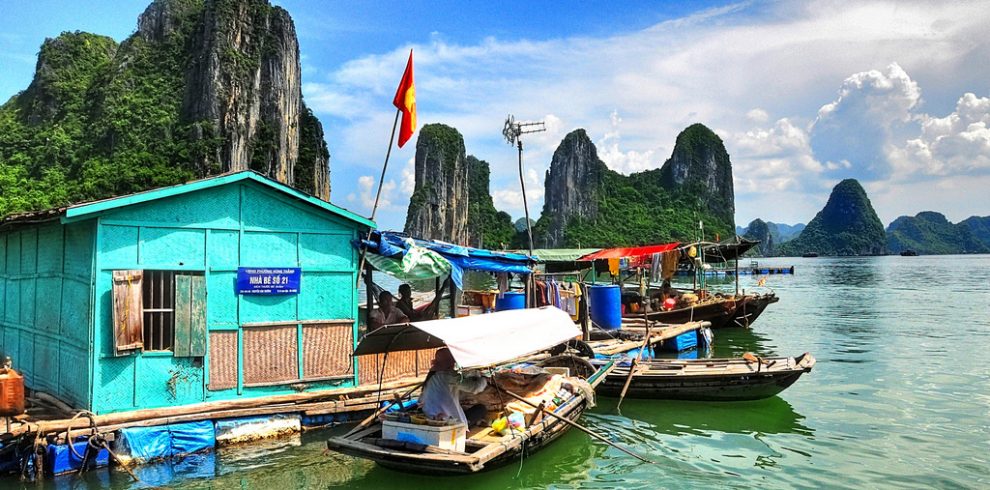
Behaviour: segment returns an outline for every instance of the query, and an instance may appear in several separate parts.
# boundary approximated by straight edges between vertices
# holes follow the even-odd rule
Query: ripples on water
[[[553,445],[510,466],[476,476],[438,478],[400,474],[351,457],[323,453],[324,438],[347,428],[315,432],[263,444],[221,449],[217,454],[195,455],[179,463],[142,466],[139,474],[147,483],[185,488],[382,488],[421,489],[515,488],[880,487],[990,487],[990,307],[990,256],[781,259],[760,261],[769,264],[795,264],[796,275],[769,276],[768,283],[782,299],[768,309],[751,330],[717,331],[715,355],[738,356],[745,352],[792,356],[810,350],[818,360],[817,367],[778,397],[756,402],[715,403],[626,400],[617,413],[614,400],[603,399],[581,422],[657,462],[647,465],[573,430]],[[44,483],[47,488],[136,487],[123,472],[98,471],[81,478],[61,478]],[[742,277],[741,287],[752,289],[757,278]]]

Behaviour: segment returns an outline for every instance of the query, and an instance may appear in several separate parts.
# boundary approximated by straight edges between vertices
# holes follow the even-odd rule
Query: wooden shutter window
[[[113,302],[113,324],[114,356],[128,355],[131,351],[143,348],[143,305],[142,292],[143,270],[119,270],[113,272],[113,286],[112,290]]]
[[[180,274],[175,274],[175,300],[174,309],[175,315],[174,356],[179,357],[202,357],[206,356],[207,346],[206,337],[207,333],[206,324],[206,294],[205,279],[204,275]]]

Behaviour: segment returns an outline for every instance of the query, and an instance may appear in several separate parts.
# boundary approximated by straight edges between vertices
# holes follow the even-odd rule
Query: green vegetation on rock
[[[470,237],[470,245],[492,249],[500,249],[511,246],[516,235],[510,215],[495,209],[490,192],[490,168],[488,162],[480,160],[473,156],[469,155],[465,158],[468,166],[468,195],[469,199],[468,222],[468,230]]]
[[[862,186],[854,179],[845,179],[835,186],[825,206],[805,228],[798,237],[781,245],[776,252],[781,255],[800,255],[811,252],[823,255],[879,255],[885,252],[886,239],[884,228]]]
[[[920,213],[913,217],[902,216],[893,221],[886,230],[888,250],[892,253],[898,253],[905,250],[910,250],[922,254],[988,253],[990,249],[985,243],[976,238],[968,225],[963,223],[953,224],[947,220],[945,216],[936,212],[926,211]]]

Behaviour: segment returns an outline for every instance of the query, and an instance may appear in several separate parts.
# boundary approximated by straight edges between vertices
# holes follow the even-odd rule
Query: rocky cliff
[[[455,128],[441,124],[427,124],[420,129],[416,147],[415,162],[415,188],[410,200],[404,229],[406,233],[423,238],[442,240],[467,246],[470,240],[468,224],[469,204],[469,167],[466,161],[463,137]]]
[[[755,240],[760,242],[756,249],[759,255],[766,256],[770,256],[774,255],[776,246],[779,242],[779,232],[776,226],[772,223],[765,222],[760,219],[756,219],[749,223],[743,236],[748,239]]]
[[[664,169],[658,169],[624,175],[611,170],[598,157],[597,150],[582,128],[568,134],[555,151],[544,184],[545,193],[543,211],[534,231],[534,238],[540,247],[603,247],[657,243],[676,240],[687,241],[698,238],[698,221],[704,221],[706,237],[710,239],[731,236],[734,227],[731,215],[732,203],[713,205],[708,200],[713,199],[722,202],[725,189],[732,195],[731,166],[718,138],[700,124],[685,130],[665,168],[667,173],[684,174],[680,162],[695,162],[694,156],[719,153],[705,148],[722,148],[722,156],[711,157],[718,163],[713,169],[691,163],[686,178],[666,183]],[[709,169],[719,174],[713,177],[703,174]],[[708,156],[701,156],[701,161],[709,160]]]
[[[0,108],[0,214],[122,194],[218,173],[250,168],[324,199],[329,199],[329,158],[320,124],[302,102],[298,45],[292,20],[286,11],[263,0],[155,0],[139,18],[137,31],[118,46],[112,39],[85,33],[65,33],[42,44],[33,83]]]
[[[556,149],[552,158],[550,167],[545,176],[545,187],[544,204],[540,220],[540,236],[534,236],[534,240],[545,247],[559,247],[567,243],[565,236],[568,221],[575,220],[594,221],[598,216],[598,203],[595,197],[601,188],[605,174],[609,171],[606,165],[598,158],[597,150],[584,129],[578,129],[567,135]]]
[[[902,216],[893,221],[888,227],[886,231],[888,250],[892,253],[899,253],[905,250],[912,250],[921,254],[989,253],[990,248],[975,236],[969,226],[963,223],[955,224],[948,221],[945,216],[936,212],[926,211],[919,213],[914,217]]]
[[[660,170],[661,181],[667,189],[691,196],[712,215],[729,224],[734,228],[734,188],[730,158],[720,137],[707,127],[701,124],[693,124],[679,134],[671,156],[663,165]]]
[[[698,238],[697,221],[704,221],[708,239],[729,237],[734,230],[731,166],[720,139],[703,126],[695,125],[688,128],[678,137],[674,152],[663,168],[625,175],[612,171],[598,158],[596,148],[582,128],[567,135],[555,151],[545,182],[545,205],[534,232],[536,242],[543,247],[613,246],[655,243],[676,240],[688,241]]]
[[[855,179],[845,179],[835,186],[825,206],[805,228],[798,237],[782,245],[779,249],[780,255],[800,255],[811,252],[815,252],[821,255],[876,255],[885,253],[886,239],[884,229],[864,189]]]

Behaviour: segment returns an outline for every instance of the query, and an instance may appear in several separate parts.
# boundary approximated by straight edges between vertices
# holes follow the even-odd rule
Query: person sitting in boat
[[[486,407],[481,403],[464,410],[460,403],[460,396],[461,392],[476,394],[484,390],[487,385],[487,380],[476,371],[462,375],[455,371],[455,361],[449,349],[445,347],[436,351],[430,371],[425,380],[419,401],[425,414],[430,418],[435,420],[454,419],[461,423],[471,426],[483,421],[487,413]]]
[[[407,283],[399,286],[398,292],[399,296],[395,306],[411,320],[418,320],[418,313],[413,305],[412,296],[412,290],[410,285]]]
[[[670,310],[675,308],[678,304],[680,300],[680,293],[672,287],[669,279],[665,279],[661,288],[661,296],[662,308],[665,310]]]
[[[368,319],[368,326],[370,331],[384,326],[399,323],[404,323],[409,321],[409,317],[393,305],[394,297],[389,291],[382,291],[379,295],[379,308],[370,312]]]

